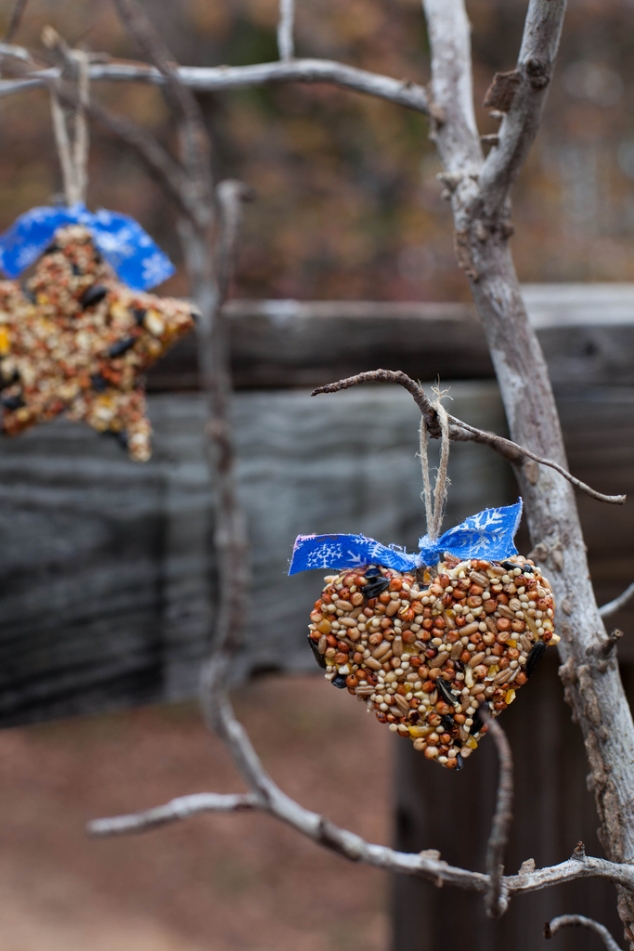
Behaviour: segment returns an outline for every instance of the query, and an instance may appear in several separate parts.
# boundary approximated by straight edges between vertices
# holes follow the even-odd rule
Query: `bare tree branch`
[[[3,41],[8,44],[11,43],[20,26],[28,1],[29,0],[15,0],[14,6],[8,28]]]
[[[609,617],[615,614],[629,602],[634,596],[634,581],[618,597],[602,606],[599,609],[599,614],[604,618]]]
[[[559,44],[567,0],[530,0],[515,74],[518,80],[508,112],[503,121],[499,133],[499,144],[491,150],[483,166],[480,177],[480,199],[485,207],[487,216],[494,215],[501,209],[534,141],[538,131]]]
[[[201,793],[183,796],[172,800],[164,805],[133,814],[104,819],[98,819],[88,823],[87,828],[88,834],[101,837],[144,832],[207,812],[218,813],[226,813],[252,810],[258,807],[258,799],[251,794],[229,794]]]
[[[520,83],[507,82],[508,116],[498,144],[489,154],[486,175],[476,160],[480,145],[474,146],[465,91],[464,70],[468,70],[468,28],[461,0],[424,0],[432,52],[432,90],[435,105],[444,111],[445,123],[435,131],[438,148],[445,170],[443,181],[451,199],[457,260],[468,280],[486,334],[513,442],[567,470],[561,426],[547,366],[527,314],[509,246],[510,234],[508,191],[536,133],[550,78],[565,6],[563,0],[530,0],[521,57]],[[532,543],[546,562],[557,602],[569,604],[571,612],[559,621],[561,640],[557,649],[570,674],[566,682],[566,697],[583,732],[602,835],[609,857],[619,861],[634,862],[634,828],[631,791],[634,786],[634,725],[617,664],[588,663],[607,638],[591,585],[583,534],[571,486],[564,481],[551,479],[549,471],[525,465],[516,468]],[[618,908],[630,948],[634,950],[634,893],[618,888]]]
[[[426,395],[422,386],[402,371],[395,371],[379,369],[374,371],[366,371],[345,379],[316,388],[310,395],[314,396],[336,392],[368,382],[376,382],[395,383],[402,386],[411,394],[425,419],[429,433],[434,438],[440,438],[441,432],[437,418],[437,414],[431,402]]]
[[[510,461],[516,463],[526,458],[554,469],[574,486],[599,501],[622,505],[626,499],[626,495],[610,496],[596,491],[570,474],[565,468],[552,460],[546,459],[503,437],[476,428],[447,413],[447,418],[454,428],[450,432],[450,439],[461,441],[468,439],[488,445]],[[402,371],[379,370],[369,371],[317,388],[312,392],[312,396],[340,391],[367,382],[379,382],[396,383],[402,386],[410,392],[425,418],[430,435],[434,438],[439,438],[440,432],[436,411],[424,392],[423,388]]]
[[[231,280],[235,269],[238,241],[242,215],[242,203],[255,200],[255,193],[252,188],[237,180],[228,179],[220,182],[216,190],[221,222],[220,235],[216,250],[217,266],[217,278],[221,302],[221,306],[227,299]],[[225,315],[220,311],[221,319],[225,319]]]
[[[486,866],[489,877],[489,887],[485,898],[488,917],[499,918],[506,910],[508,902],[503,889],[504,854],[506,849],[512,817],[512,807],[514,790],[513,781],[513,763],[511,750],[506,736],[500,725],[489,715],[487,705],[483,704],[480,709],[482,717],[495,741],[498,754],[500,772],[495,813],[487,848]]]
[[[184,216],[191,220],[195,212],[183,186],[183,174],[178,165],[149,133],[125,117],[116,115],[94,102],[81,103],[79,96],[67,89],[60,88],[58,82],[60,70],[40,71],[41,83],[54,92],[59,101],[72,108],[82,107],[87,115],[107,129],[133,149],[146,166],[153,178],[157,180],[170,196]],[[11,63],[8,67],[13,74],[25,75],[22,66],[17,63]],[[8,64],[3,63],[6,69]]]
[[[471,30],[463,0],[423,0],[431,49],[431,85],[433,104],[443,118],[443,122],[435,131],[435,136],[445,171],[451,175],[456,174],[461,177],[461,191],[465,196],[476,191],[476,180],[469,177],[478,174],[482,161],[482,152],[474,116],[470,40]]]
[[[295,0],[279,0],[280,6],[280,15],[277,30],[277,39],[280,61],[286,61],[292,60],[294,56],[294,26]]]
[[[396,79],[333,61],[317,59],[299,59],[235,67],[174,67],[173,72],[182,84],[195,91],[210,92],[292,82],[311,84],[323,83],[377,97],[427,115],[432,111],[427,93],[422,86],[411,81]],[[90,81],[113,81],[118,82],[139,81],[161,86],[168,81],[160,70],[142,64],[107,63],[91,65]],[[52,70],[36,70],[26,79],[11,81],[0,81],[0,98],[27,89],[45,85],[45,77]]]
[[[594,920],[581,915],[564,915],[553,919],[545,924],[544,929],[544,937],[548,939],[552,938],[561,928],[568,926],[583,926],[595,932],[602,940],[608,951],[621,951],[620,947],[613,938],[607,928]]]
[[[128,816],[94,820],[87,829],[93,834],[113,835],[140,831],[158,815],[160,823],[191,817],[201,811],[237,811],[242,808],[256,809],[273,816],[321,846],[330,849],[350,861],[358,862],[393,872],[425,878],[437,884],[442,882],[486,895],[492,886],[489,875],[448,865],[433,850],[416,853],[403,853],[384,846],[369,843],[354,833],[336,826],[322,816],[304,808],[280,789],[266,772],[244,729],[236,719],[226,693],[226,676],[231,657],[231,644],[219,647],[207,665],[206,711],[215,728],[228,747],[233,759],[250,790],[248,805],[242,796],[231,797],[208,794],[182,798],[157,808]],[[582,878],[599,877],[630,888],[634,887],[634,866],[584,856],[574,857],[558,865],[501,878],[501,892],[507,900],[515,894],[526,893]]]
[[[202,111],[192,91],[179,80],[169,51],[137,0],[113,0],[124,25],[135,39],[145,54],[165,79],[164,91],[168,102],[172,107],[176,116],[180,116],[181,150],[185,173],[181,187],[193,214],[194,219],[203,230],[211,226],[213,215],[213,203],[210,167],[210,139],[206,132]]]
[[[450,421],[464,431],[472,440],[489,446],[513,462],[518,462],[527,459],[552,468],[565,478],[569,483],[598,501],[621,505],[626,501],[627,495],[608,495],[595,490],[575,477],[562,466],[555,462],[542,457],[504,437],[478,429],[454,417],[449,416]],[[452,433],[452,439],[463,439],[462,435]]]

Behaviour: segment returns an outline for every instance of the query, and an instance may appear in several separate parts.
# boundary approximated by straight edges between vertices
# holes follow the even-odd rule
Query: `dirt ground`
[[[220,742],[207,734],[193,705],[139,710],[0,732],[0,951],[294,951],[383,951],[388,944],[387,881],[381,872],[351,865],[311,844],[270,818],[254,815],[204,816],[139,836],[96,841],[86,838],[83,825],[91,818],[148,807],[185,793],[209,790],[224,792],[243,788]],[[347,694],[333,689],[318,677],[270,678],[260,680],[236,692],[236,706],[272,776],[295,798],[374,841],[390,841],[390,735]]]

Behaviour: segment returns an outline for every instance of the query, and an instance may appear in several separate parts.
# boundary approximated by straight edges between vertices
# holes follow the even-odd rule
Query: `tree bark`
[[[634,726],[614,654],[606,659],[599,651],[607,636],[596,602],[588,570],[586,552],[573,489],[556,473],[527,461],[516,472],[526,507],[527,521],[537,560],[546,567],[552,582],[559,611],[558,630],[562,637],[559,650],[563,665],[560,672],[573,713],[582,730],[590,767],[589,781],[594,791],[600,822],[600,838],[610,859],[621,862],[634,862]],[[483,241],[481,225],[474,214],[468,244],[475,273],[469,283],[485,329],[513,439],[567,466],[559,419],[542,350],[527,317],[504,228],[489,231]],[[620,888],[619,911],[630,945],[634,944],[634,896]]]

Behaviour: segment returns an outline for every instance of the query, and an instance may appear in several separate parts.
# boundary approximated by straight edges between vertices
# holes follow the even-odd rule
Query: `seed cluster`
[[[325,577],[326,586],[311,614],[309,643],[328,680],[364,701],[380,722],[389,724],[389,729],[413,740],[414,748],[446,768],[459,769],[478,744],[478,738],[488,729],[481,718],[482,704],[496,717],[515,699],[516,691],[527,681],[548,645],[559,642],[553,626],[554,605],[550,584],[533,562],[519,555],[499,564],[480,560],[462,561],[447,556],[435,569],[403,574],[380,566],[368,566]]]
[[[149,459],[151,427],[146,415],[145,396],[139,376],[157,360],[177,339],[194,327],[191,306],[186,302],[135,291],[120,283],[94,245],[90,232],[82,226],[60,228],[24,286],[16,281],[0,281],[0,401],[3,408],[2,433],[12,436],[64,412],[75,421],[83,420],[100,432],[114,433],[136,462]]]

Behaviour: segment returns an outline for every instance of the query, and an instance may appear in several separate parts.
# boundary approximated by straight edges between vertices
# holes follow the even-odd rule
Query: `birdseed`
[[[136,462],[149,459],[151,427],[147,415],[141,375],[183,335],[195,326],[190,303],[135,291],[120,282],[95,247],[90,232],[82,226],[70,226],[56,231],[54,242],[41,257],[25,286],[16,281],[0,281],[0,400],[3,410],[1,432],[10,437],[66,412],[71,419],[88,423],[96,430],[114,434]]]
[[[449,769],[460,769],[488,728],[481,717],[481,703],[495,718],[506,709],[532,674],[547,647],[560,641],[554,630],[554,604],[550,583],[532,562],[518,555],[498,565],[478,559],[460,562],[446,555],[433,571],[420,569],[417,573],[403,573],[380,566],[366,566],[325,577],[326,585],[310,616],[309,637],[314,653],[326,666],[326,679],[362,700],[390,730],[410,739],[415,749]]]

